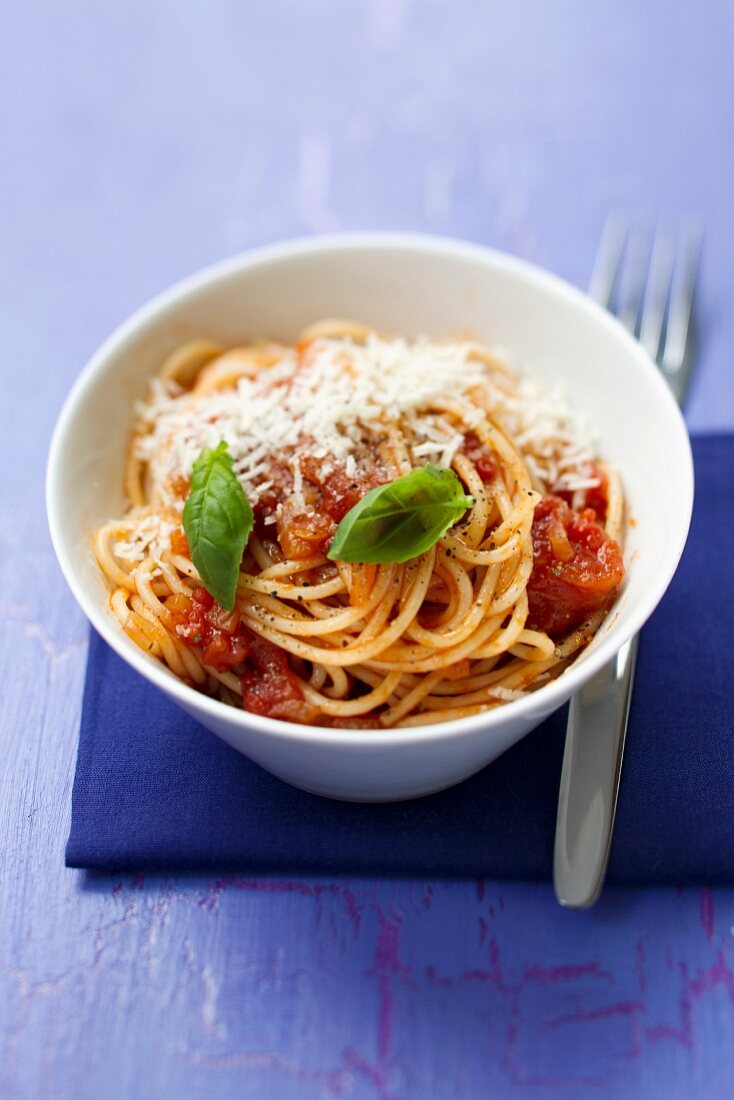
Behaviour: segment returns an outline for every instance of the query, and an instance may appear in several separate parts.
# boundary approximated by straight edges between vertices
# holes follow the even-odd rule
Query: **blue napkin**
[[[93,633],[89,655],[66,861],[69,866],[118,870],[230,868],[256,872],[382,874],[548,879],[551,873],[557,794],[566,719],[564,708],[480,774],[448,791],[416,801],[383,805],[346,804],[303,793],[275,779],[202,728],[136,675]],[[734,882],[734,726],[732,707],[734,676],[734,555],[734,436],[707,436],[694,441],[697,493],[692,530],[680,569],[657,612],[643,631],[609,876],[612,882]]]

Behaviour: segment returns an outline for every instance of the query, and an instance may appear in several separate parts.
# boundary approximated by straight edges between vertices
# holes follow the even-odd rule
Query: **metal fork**
[[[554,887],[560,905],[580,909],[595,904],[604,884],[611,845],[638,644],[636,636],[623,646],[614,660],[591,679],[570,701],[559,797],[554,858]],[[693,357],[692,308],[702,242],[701,224],[691,219],[683,221],[676,232],[663,228],[654,233],[632,225],[625,216],[616,213],[607,218],[589,287],[589,294],[614,313],[640,341],[660,369],[678,403],[683,404],[688,387]]]

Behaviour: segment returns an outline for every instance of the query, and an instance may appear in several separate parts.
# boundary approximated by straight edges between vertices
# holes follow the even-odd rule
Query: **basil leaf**
[[[344,517],[338,527],[328,556],[331,560],[367,563],[401,563],[419,555],[434,545],[474,502],[473,498],[465,494],[461,483],[453,471],[428,464],[368,492]]]
[[[204,448],[194,463],[190,490],[183,512],[183,525],[189,544],[192,560],[207,590],[221,606],[231,611],[234,607],[239,571],[244,549],[253,527],[254,518],[251,506],[233,471],[233,465],[226,442],[222,441],[216,449]]]

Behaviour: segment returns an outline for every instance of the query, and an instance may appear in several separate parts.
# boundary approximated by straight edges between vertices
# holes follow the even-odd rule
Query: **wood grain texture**
[[[517,3],[303,0],[105,5],[32,0],[0,11],[3,166],[0,209],[3,321],[0,541],[1,574],[0,811],[0,1096],[24,1098],[133,1097],[395,1100],[503,1097],[727,1097],[734,1089],[734,890],[609,892],[590,914],[561,913],[548,887],[521,884],[90,876],[63,869],[87,632],[53,560],[43,513],[43,466],[53,420],[80,365],[113,325],[153,292],[211,260],[264,240],[333,228],[394,226],[452,233],[507,247],[584,284],[603,216],[612,202],[672,214],[697,209],[709,228],[701,307],[702,359],[688,416],[694,427],[734,424],[731,173],[732,9],[724,1],[683,10],[664,4]]]

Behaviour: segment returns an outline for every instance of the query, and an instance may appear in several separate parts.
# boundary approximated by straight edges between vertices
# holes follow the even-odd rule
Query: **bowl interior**
[[[148,382],[167,352],[187,338],[206,335],[228,344],[268,336],[290,341],[308,323],[327,315],[353,318],[394,334],[443,338],[470,334],[506,350],[516,367],[561,390],[587,421],[598,451],[616,467],[622,477],[632,519],[624,554],[630,568],[625,590],[589,652],[600,647],[611,630],[617,645],[638,629],[664,591],[682,550],[690,514],[692,482],[690,451],[683,422],[654,366],[621,326],[567,285],[523,263],[478,247],[427,238],[356,236],[293,243],[236,258],[196,276],[156,299],[118,330],[90,363],[66,405],[53,445],[49,471],[49,508],[53,537],[64,569],[84,609],[104,631],[103,614],[124,646],[132,648],[108,610],[105,588],[90,553],[90,533],[100,523],[124,511],[123,465],[136,399],[145,395]]]

